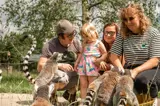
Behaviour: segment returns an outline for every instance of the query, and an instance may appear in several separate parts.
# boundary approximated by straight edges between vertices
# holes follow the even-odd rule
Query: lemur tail
[[[37,42],[34,36],[30,35],[27,36],[32,39],[32,45],[26,56],[24,57],[23,62],[23,71],[27,79],[33,84],[35,84],[35,79],[31,77],[30,72],[28,70],[28,66],[29,62],[28,61],[33,51],[35,50]]]
[[[127,106],[127,100],[126,96],[127,96],[125,91],[120,91],[119,95],[122,97],[119,99],[118,106]]]
[[[0,83],[2,79],[2,70],[0,68]]]
[[[87,94],[86,98],[83,104],[85,104],[82,106],[91,106],[94,98],[95,92],[92,90],[90,90]]]

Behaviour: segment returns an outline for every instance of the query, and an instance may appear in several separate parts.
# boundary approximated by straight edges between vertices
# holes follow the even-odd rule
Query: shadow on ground
[[[31,100],[27,101],[17,101],[16,103],[20,104],[21,105],[30,105],[34,102]]]

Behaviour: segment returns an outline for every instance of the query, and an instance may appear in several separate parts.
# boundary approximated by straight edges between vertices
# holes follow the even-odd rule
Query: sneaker
[[[54,94],[53,92],[50,98],[50,103],[54,106],[58,106],[58,98],[56,92]]]
[[[158,100],[159,99],[155,98],[152,106],[158,106]]]
[[[158,95],[158,88],[156,83],[152,83],[152,85],[150,87],[150,95],[152,98],[156,98]]]

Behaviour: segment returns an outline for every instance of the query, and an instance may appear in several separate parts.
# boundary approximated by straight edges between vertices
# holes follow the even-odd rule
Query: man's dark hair
[[[64,38],[64,33],[59,33],[58,35],[58,39],[60,36],[63,40]]]

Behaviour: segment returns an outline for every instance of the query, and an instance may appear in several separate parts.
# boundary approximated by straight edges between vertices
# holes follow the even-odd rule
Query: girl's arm
[[[101,52],[101,57],[97,58],[96,61],[97,62],[101,63],[99,62],[104,61],[105,61],[107,57],[107,51],[103,43],[101,42],[100,41],[98,48],[99,46],[100,54]]]
[[[101,41],[98,46],[99,50],[101,54],[101,56],[100,57],[95,59],[94,64],[96,65],[101,67],[103,65],[100,66],[100,64],[101,62],[106,60],[107,56],[107,52],[105,47],[103,43]]]

